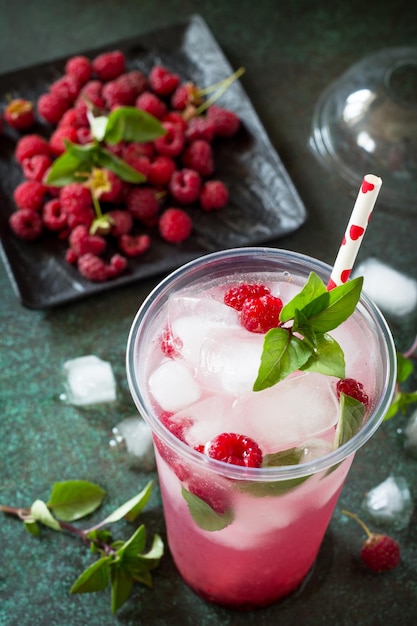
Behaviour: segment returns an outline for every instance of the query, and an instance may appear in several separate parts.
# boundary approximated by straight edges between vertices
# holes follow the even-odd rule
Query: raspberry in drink
[[[246,248],[215,253],[192,262],[172,274],[155,289],[136,316],[129,338],[127,360],[129,385],[137,407],[152,427],[169,545],[172,556],[184,580],[203,598],[234,608],[250,608],[270,604],[298,589],[313,565],[355,453],[376,430],[390,404],[395,384],[395,351],[390,333],[379,311],[363,296],[352,316],[325,335],[319,331],[326,324],[304,306],[295,314],[289,304],[301,291],[312,271],[326,281],[331,269],[317,261],[291,252],[261,248]],[[274,351],[284,336],[294,348],[292,356],[299,364],[276,382],[263,383],[270,375],[265,359],[265,346]],[[329,351],[340,357],[336,342],[344,352],[343,377],[329,374]],[[354,436],[346,434],[347,413],[356,414],[356,426],[348,422]],[[307,346],[299,341],[303,330]],[[317,351],[309,349],[315,341]]]

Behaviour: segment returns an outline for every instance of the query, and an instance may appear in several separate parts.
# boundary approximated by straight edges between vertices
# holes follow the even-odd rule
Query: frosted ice
[[[405,435],[405,440],[404,445],[405,449],[410,456],[417,458],[417,411],[415,411],[410,417],[406,428],[404,433]]]
[[[339,410],[337,399],[330,379],[315,373],[306,373],[294,377],[290,377],[272,387],[259,392],[252,392],[244,395],[234,403],[234,410],[236,422],[240,428],[240,432],[255,439],[265,453],[279,450],[298,445],[323,433],[333,428],[337,422]]]
[[[413,508],[411,494],[406,479],[402,477],[389,476],[386,480],[373,488],[368,492],[363,502],[363,508],[370,516],[374,521],[394,526],[399,529],[407,526],[410,520]]]
[[[235,432],[242,432],[237,430],[238,426],[234,420],[233,409],[232,405],[234,400],[230,397],[215,397],[211,396],[176,414],[173,419],[181,423],[192,415],[193,421],[193,425],[185,432],[185,439],[190,446],[203,445],[219,434],[226,431]]]
[[[170,411],[177,411],[197,401],[200,397],[201,393],[201,389],[194,379],[190,371],[183,363],[172,360],[163,362],[150,376],[149,381],[150,391],[163,410]]]
[[[264,336],[254,333],[250,334],[241,327],[227,329],[221,328],[214,329],[208,334],[201,347],[200,363],[197,368],[197,379],[212,390],[229,393],[237,395],[252,390],[253,384],[257,376],[261,358]]]
[[[359,265],[353,273],[354,276],[364,275],[364,290],[379,307],[387,313],[397,316],[403,316],[414,310],[417,305],[417,282],[375,258],[369,258]]]
[[[128,417],[116,425],[112,430],[113,434],[117,441],[122,440],[125,444],[128,452],[136,457],[143,459],[147,462],[154,457],[153,450],[153,442],[151,429],[145,421],[139,417]]]
[[[67,401],[72,404],[78,406],[84,406],[97,403],[111,402],[116,400],[116,383],[110,363],[102,360],[96,356],[92,355],[88,355],[66,361],[63,366],[64,380],[64,384],[67,394]]]

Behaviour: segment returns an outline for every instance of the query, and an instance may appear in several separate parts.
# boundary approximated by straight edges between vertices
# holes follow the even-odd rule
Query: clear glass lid
[[[417,46],[384,49],[359,61],[328,87],[317,102],[313,116],[310,146],[321,161],[358,190],[365,174],[371,173],[380,177],[383,181],[380,197],[380,201],[394,208],[411,208],[417,210]]]

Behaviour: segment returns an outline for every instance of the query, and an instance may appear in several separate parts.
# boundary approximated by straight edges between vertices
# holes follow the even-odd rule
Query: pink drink
[[[249,608],[269,604],[296,590],[312,567],[356,450],[365,443],[379,426],[390,403],[395,384],[395,352],[392,339],[381,314],[364,295],[353,317],[331,333],[345,351],[346,376],[361,381],[372,403],[361,431],[336,450],[333,443],[339,412],[335,378],[315,373],[297,372],[267,390],[252,392],[259,365],[264,335],[245,330],[239,322],[239,312],[222,303],[226,288],[243,282],[266,285],[286,303],[301,289],[311,271],[315,271],[326,283],[331,271],[326,265],[301,255],[273,249],[251,248],[225,251],[203,257],[174,272],[153,291],[135,318],[129,338],[127,361],[129,385],[137,406],[153,430],[158,471],[170,550],[183,579],[199,594],[209,600],[232,607]],[[252,438],[272,464],[265,467],[244,467],[210,458],[203,446],[219,434],[233,432]],[[298,461],[278,459],[276,452],[297,449]],[[164,340],[169,337],[168,355]]]

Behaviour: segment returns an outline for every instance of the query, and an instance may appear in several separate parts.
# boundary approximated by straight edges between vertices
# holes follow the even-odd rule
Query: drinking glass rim
[[[350,439],[340,447],[319,458],[296,465],[276,466],[261,468],[249,468],[231,464],[211,458],[193,449],[170,432],[153,412],[152,407],[147,407],[134,375],[136,356],[136,336],[154,308],[158,306],[158,301],[172,292],[171,285],[191,270],[200,268],[209,262],[220,262],[226,259],[235,259],[239,257],[267,257],[282,260],[289,264],[305,265],[309,271],[315,271],[322,276],[329,277],[332,269],[328,264],[304,254],[283,249],[257,246],[253,247],[231,248],[205,254],[176,269],[164,278],[147,296],[135,316],[128,336],[126,356],[126,365],[128,384],[138,410],[155,435],[162,439],[166,445],[186,459],[206,469],[236,480],[259,482],[269,482],[293,479],[318,473],[337,465],[354,453],[368,441],[381,424],[394,396],[396,379],[396,351],[391,332],[385,319],[377,305],[362,291],[357,310],[364,315],[365,311],[373,320],[380,336],[385,341],[387,363],[382,394],[364,426]]]

